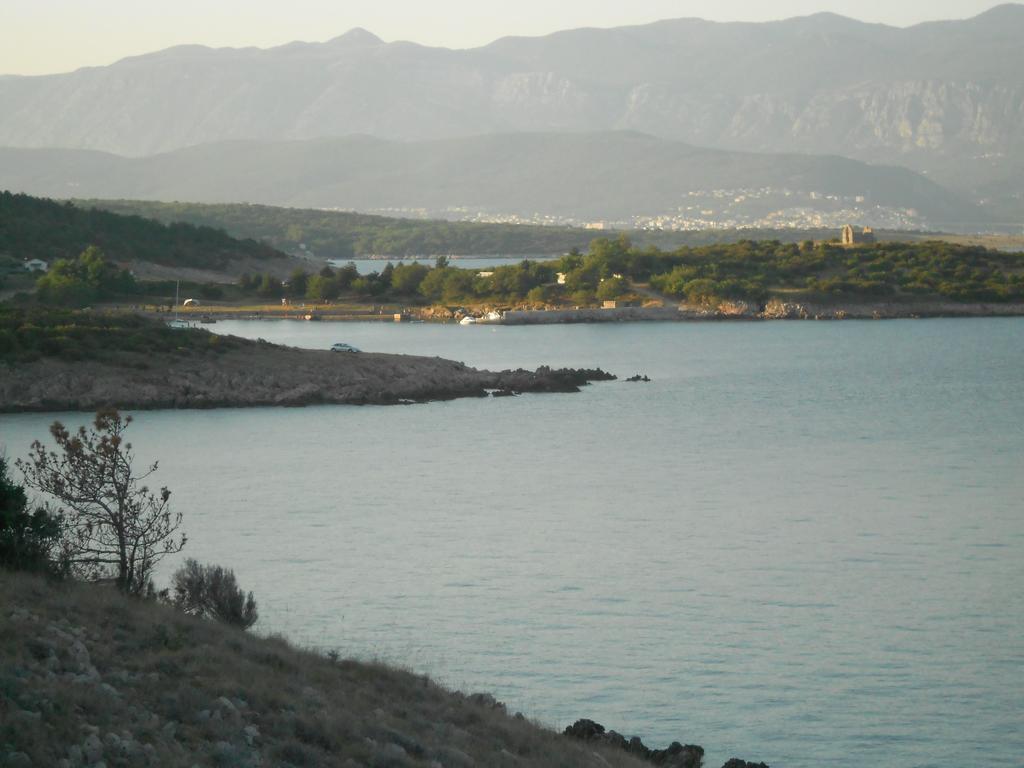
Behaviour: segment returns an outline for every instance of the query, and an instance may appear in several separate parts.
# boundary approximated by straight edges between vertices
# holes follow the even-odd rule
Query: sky
[[[968,18],[998,4],[998,0],[0,0],[0,74],[42,74],[70,71],[83,66],[106,65],[125,57],[190,43],[221,47],[271,47],[296,40],[325,41],[355,27],[364,27],[385,40],[409,40],[427,45],[461,48],[481,46],[505,35],[541,35],[564,29],[588,26],[605,27],[645,23],[667,18],[697,17],[720,21],[764,21],[828,11],[870,22],[906,26],[928,20]]]

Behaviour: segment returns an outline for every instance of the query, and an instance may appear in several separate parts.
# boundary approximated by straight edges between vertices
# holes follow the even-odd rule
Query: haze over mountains
[[[892,216],[916,208],[926,220],[979,223],[1018,218],[1024,204],[1024,6],[1012,3],[965,21],[930,23],[902,29],[863,23],[828,14],[761,24],[675,20],[634,27],[571,30],[539,38],[506,38],[470,51],[430,48],[406,42],[386,43],[358,28],[326,43],[295,43],[269,50],[180,47],[63,75],[0,78],[0,147],[94,149],[130,157],[172,153],[136,162],[89,154],[6,153],[0,166],[0,185],[53,195],[179,197],[357,208],[459,208],[604,218],[674,211],[689,191],[774,189],[864,198],[864,213],[884,205]],[[903,171],[778,153],[814,153],[911,168],[950,190]],[[762,153],[754,157],[699,149],[688,145]],[[575,146],[566,133],[597,132]]]
[[[901,168],[869,165],[833,156],[754,154],[704,149],[632,132],[606,132],[582,134],[505,134],[423,142],[399,142],[363,137],[287,142],[241,141],[202,145],[146,158],[125,158],[110,154],[78,150],[0,150],[0,182],[34,194],[61,197],[121,198],[207,202],[247,201],[275,205],[371,210],[397,210],[463,214],[511,212],[525,216],[540,210],[555,218],[630,220],[672,206],[737,205],[735,196],[717,202],[706,190],[760,188],[830,189],[837,207],[869,192],[861,205],[893,209],[912,199],[930,221],[954,221],[968,207],[963,200],[920,175]],[[770,210],[780,192],[766,199],[754,193],[747,194],[743,211]]]

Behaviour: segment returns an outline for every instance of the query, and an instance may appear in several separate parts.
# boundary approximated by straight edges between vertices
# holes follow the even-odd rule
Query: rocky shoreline
[[[330,653],[326,655],[294,647],[279,635],[265,637],[206,619],[189,616],[157,600],[127,599],[115,589],[0,570],[0,589],[8,600],[0,610],[0,663],[9,673],[0,691],[4,737],[0,744],[0,765],[21,768],[120,768],[214,766],[257,768],[275,766],[322,766],[326,768],[397,768],[521,766],[525,768],[651,768],[707,768],[702,747],[675,742],[664,749],[649,749],[636,737],[628,739],[589,720],[579,720],[561,734],[508,709],[488,693],[464,694],[447,688],[421,674]],[[732,758],[721,768],[769,768],[765,765]]]
[[[75,361],[44,357],[34,361],[0,365],[0,412],[93,411],[102,407],[141,409],[168,409],[311,405],[324,404],[388,405],[525,393],[570,393],[591,382],[616,378],[601,370],[552,369],[491,371],[479,370],[458,362],[437,358],[371,353],[351,354],[289,348],[254,341],[222,353],[128,357],[117,362]]]
[[[673,306],[630,306],[598,308],[521,310],[508,310],[496,324],[513,325],[531,325],[569,323],[635,322],[692,322],[738,320],[759,321],[782,320],[841,320],[1000,317],[1024,317],[1024,303],[893,302],[834,304],[773,300],[763,304],[740,301],[727,301],[713,307]]]

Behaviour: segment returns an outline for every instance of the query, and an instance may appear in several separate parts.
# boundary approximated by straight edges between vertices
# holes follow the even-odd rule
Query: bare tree
[[[49,430],[57,445],[57,451],[49,451],[38,441],[33,442],[28,459],[16,463],[25,476],[26,485],[54,497],[61,504],[63,548],[72,572],[87,580],[115,576],[119,586],[129,594],[145,593],[156,563],[165,555],[178,552],[185,546],[186,538],[180,531],[182,516],[169,511],[170,492],[165,486],[155,493],[141,483],[158,469],[156,461],[139,475],[133,475],[132,445],[123,440],[124,432],[133,419],[129,416],[122,417],[115,409],[97,412],[91,429],[81,428],[73,435],[58,421]]]

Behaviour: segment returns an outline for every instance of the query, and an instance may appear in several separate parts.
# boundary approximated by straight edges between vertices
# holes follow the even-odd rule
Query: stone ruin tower
[[[866,226],[858,233],[853,226],[848,224],[843,227],[841,233],[841,237],[842,245],[847,246],[877,242],[872,228]]]

